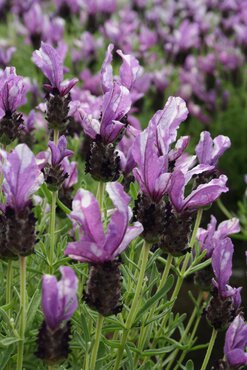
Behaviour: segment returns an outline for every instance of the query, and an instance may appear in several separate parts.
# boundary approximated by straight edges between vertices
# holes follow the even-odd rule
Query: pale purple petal
[[[174,172],[171,177],[171,182],[170,191],[169,193],[171,201],[176,210],[179,212],[182,210],[183,204],[183,200],[185,184],[185,177],[181,170]]]
[[[200,136],[200,140],[197,146],[196,147],[196,152],[199,162],[203,164],[207,164],[215,166],[217,165],[218,160],[223,154],[231,145],[230,139],[226,136],[221,135],[217,136],[214,140],[212,139],[210,133],[207,131],[203,131]]]
[[[244,321],[242,317],[238,315],[231,324],[228,329],[226,333],[224,351],[227,361],[230,366],[234,366],[247,365],[247,354],[245,351],[247,344],[247,325]]]
[[[218,240],[218,241],[214,249],[212,256],[212,265],[214,273],[217,283],[219,291],[221,295],[226,289],[226,286],[231,276],[232,272],[232,259],[234,247],[230,238],[223,238],[225,239]]]
[[[102,88],[104,93],[112,89],[113,85],[113,69],[111,64],[112,62],[113,57],[112,56],[112,52],[114,48],[114,44],[110,44],[107,49],[106,55],[101,70],[101,82]]]
[[[142,223],[136,222],[131,226],[127,227],[126,232],[123,238],[121,243],[115,251],[114,250],[113,257],[114,257],[118,256],[120,254],[128,247],[132,240],[133,240],[142,233],[143,229]]]
[[[60,85],[63,80],[63,60],[55,49],[50,45],[46,43],[42,42],[40,49],[33,52],[32,60],[33,60],[35,64],[39,67],[50,82],[53,88],[60,89]]]
[[[234,217],[234,218],[221,222],[218,227],[215,237],[220,238],[218,237],[223,238],[227,236],[232,234],[239,233],[240,231],[240,224],[239,219]]]
[[[157,129],[157,144],[161,153],[165,155],[168,153],[170,146],[176,139],[177,134],[177,130],[180,124],[187,118],[188,114],[188,110],[184,101],[184,100],[178,97],[169,97],[167,102],[163,110],[157,111],[150,121],[150,125],[154,125]]]
[[[59,304],[58,297],[58,293],[57,280],[55,276],[49,275],[44,275],[42,281],[42,308],[45,318],[45,320],[47,324],[51,329],[55,329],[59,324],[59,310],[58,306]]]
[[[134,56],[125,54],[120,50],[117,50],[117,54],[122,58],[123,62],[120,68],[120,77],[122,85],[123,85],[130,90],[133,86],[140,72],[140,66],[139,62]]]
[[[49,141],[48,145],[51,151],[51,162],[54,167],[60,164],[62,160],[66,157],[72,156],[73,155],[73,151],[67,149],[67,141],[65,136],[63,135],[59,138],[57,146],[53,141]]]
[[[69,267],[65,266],[61,266],[59,269],[61,273],[62,277],[57,285],[58,291],[59,313],[59,317],[60,321],[66,321],[70,319],[76,309],[78,305],[77,297],[76,295],[78,287],[78,280],[76,275],[74,271]]]
[[[19,144],[12,152],[7,155],[7,159],[3,166],[4,179],[3,186],[3,190],[6,196],[7,200],[7,204],[14,208],[18,210],[22,209],[26,204],[29,199],[38,189],[43,182],[44,178],[42,173],[37,165],[35,156],[26,144]]]
[[[102,223],[100,210],[99,205],[92,193],[88,191],[83,189],[79,189],[72,203],[72,211],[70,215],[70,218],[78,223],[82,228],[84,233],[87,238],[87,240],[91,241],[95,243],[103,248],[105,237]]]
[[[179,138],[176,144],[174,149],[170,150],[168,155],[169,157],[169,161],[174,161],[178,159],[182,154],[188,145],[189,143],[190,137],[188,136],[184,136],[180,138]]]
[[[82,237],[79,241],[71,242],[70,242],[65,250],[64,254],[69,256],[71,258],[81,262],[96,263],[101,263],[108,259],[109,257],[107,253],[107,256],[102,246],[99,246],[94,242],[84,237]]]
[[[66,178],[63,186],[67,189],[71,188],[74,185],[78,182],[78,173],[77,162],[73,161],[74,162],[69,162],[68,158],[66,156],[61,163],[62,168],[63,168],[65,173],[67,173],[68,177]]]
[[[192,192],[189,196],[185,198],[182,207],[184,209],[196,209],[202,207],[207,206],[214,202],[221,194],[228,191],[229,190],[226,185],[227,180],[228,180],[226,176],[225,175],[221,175],[218,179],[214,179],[209,182],[210,183],[199,185],[196,190],[192,191]]]

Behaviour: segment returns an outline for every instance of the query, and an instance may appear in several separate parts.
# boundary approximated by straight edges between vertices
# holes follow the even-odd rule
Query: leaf
[[[41,299],[38,288],[36,290],[33,295],[29,304],[27,311],[27,323],[26,327],[27,331],[31,327],[37,311],[40,305],[40,301]]]
[[[67,215],[69,215],[71,212],[71,210],[66,206],[57,198],[57,204],[62,211]]]
[[[127,343],[125,347],[128,360],[128,369],[130,370],[134,370],[134,364],[132,354],[129,348],[128,344]]]
[[[12,354],[13,350],[13,346],[9,346],[5,351],[1,350],[0,363],[0,369],[5,369],[8,362]]]
[[[157,349],[152,349],[146,350],[141,353],[141,356],[156,356],[171,352],[175,347],[174,345],[170,345],[172,346],[168,346]]]
[[[164,286],[159,290],[150,298],[145,303],[140,310],[137,315],[136,320],[137,321],[139,320],[141,315],[145,312],[149,310],[151,306],[152,306],[165,295],[167,294],[172,287],[174,282],[174,276],[172,275],[170,275],[167,280]]]
[[[20,341],[20,338],[12,337],[5,337],[7,338],[0,339],[0,345],[6,347],[4,346],[8,346],[12,344]]]
[[[138,186],[136,182],[131,182],[130,185],[129,192],[131,196],[132,199],[135,200],[137,199],[138,193]]]
[[[182,366],[181,364],[182,369],[187,370],[194,370],[194,365],[192,360],[188,360],[185,366]]]
[[[47,199],[49,204],[51,204],[52,200],[52,194],[49,190],[46,184],[47,183],[43,183],[40,188],[43,194],[46,198]]]

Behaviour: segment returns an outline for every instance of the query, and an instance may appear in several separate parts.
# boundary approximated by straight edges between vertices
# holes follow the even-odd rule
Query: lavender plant
[[[237,72],[245,51],[245,41],[242,36],[246,28],[246,18],[240,14],[244,10],[238,0],[231,2],[205,1],[185,3],[168,1],[164,11],[160,1],[151,2],[151,6],[139,0],[117,10],[116,1],[90,1],[68,0],[42,2],[14,0],[10,7],[24,29],[26,40],[34,50],[30,59],[35,66],[40,88],[35,81],[17,75],[14,67],[6,67],[14,50],[10,48],[2,63],[4,70],[0,72],[0,200],[0,270],[2,274],[0,316],[0,369],[72,369],[99,370],[137,369],[240,370],[247,368],[247,333],[242,300],[242,287],[236,287],[232,279],[234,244],[231,237],[246,239],[244,211],[239,220],[220,200],[221,195],[229,191],[228,179],[219,166],[221,156],[231,147],[231,139],[224,135],[213,136],[209,131],[202,131],[197,146],[193,137],[181,134],[187,131],[189,117],[194,114],[206,123],[216,108],[216,94],[225,99],[217,60],[223,60],[228,72]],[[75,45],[82,50],[73,51],[72,72],[65,65],[67,45],[63,36],[71,34],[82,23],[87,31]],[[169,96],[165,103],[164,91],[168,85],[163,75],[172,78],[175,72],[181,81],[178,91],[180,96]],[[209,31],[213,5],[218,4],[222,19],[216,19],[217,32]],[[155,48],[161,45],[166,52],[164,72],[160,66]],[[199,325],[207,325],[211,337],[207,340],[199,335]],[[219,332],[223,332],[225,344],[218,355],[213,350],[220,342]],[[228,219],[223,221],[214,215],[218,206]],[[149,90],[152,95],[150,112],[145,115]],[[107,41],[102,43],[96,31],[100,28]],[[0,13],[8,14],[8,4],[2,3]],[[239,28],[233,25],[234,2]],[[138,119],[138,112],[143,112],[144,130]],[[192,50],[205,50],[205,54],[197,56]],[[228,52],[224,55],[221,44],[224,40]],[[38,101],[38,107],[30,97],[30,92]],[[201,350],[199,359],[193,355],[196,350]],[[237,43],[240,53],[231,51]],[[81,65],[90,69],[79,72]],[[99,52],[100,47],[105,54],[104,60]],[[24,105],[26,115],[18,110]],[[228,31],[233,35],[231,40],[226,37]],[[103,61],[99,71],[97,59]],[[239,208],[245,209],[245,199]],[[63,75],[71,73],[68,80]],[[211,219],[207,225],[210,208]],[[191,301],[190,309],[184,307]],[[176,13],[178,22],[173,22]],[[50,7],[54,12],[50,18]]]

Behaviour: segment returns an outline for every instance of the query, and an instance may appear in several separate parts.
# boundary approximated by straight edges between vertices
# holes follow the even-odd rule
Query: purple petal
[[[192,193],[187,197],[184,200],[182,208],[185,209],[196,209],[202,207],[207,206],[212,203],[223,193],[228,191],[229,190],[226,186],[227,178],[225,175],[221,175],[218,179],[214,179],[209,182],[210,183],[199,185],[196,190],[192,191]]]
[[[60,95],[63,96],[67,95],[70,91],[76,84],[79,80],[77,78],[73,78],[72,80],[67,81],[63,81],[60,85],[59,92],[60,90]]]
[[[126,194],[121,184],[117,182],[107,183],[106,190],[110,197],[113,203],[116,208],[113,213],[110,220],[106,236],[105,247],[105,251],[111,256],[115,255],[114,253],[121,244],[125,236],[130,216],[128,205],[130,201],[130,197]]]
[[[66,321],[70,319],[76,309],[78,305],[77,297],[76,295],[78,287],[78,280],[76,275],[74,271],[69,267],[65,266],[61,266],[59,269],[61,273],[62,277],[60,281],[59,281],[57,285],[58,291],[59,313],[60,321]]]
[[[72,203],[72,211],[70,215],[70,218],[78,223],[82,228],[84,233],[87,238],[87,240],[91,241],[99,246],[103,248],[105,237],[102,223],[100,210],[99,205],[97,201],[91,192],[87,191],[88,190],[79,189]]]
[[[117,257],[119,255],[128,247],[132,240],[133,240],[142,233],[143,229],[142,223],[136,222],[131,226],[127,227],[126,231],[121,243],[115,251],[114,250],[113,257]]]
[[[56,50],[52,46],[47,43],[41,42],[41,48],[33,52],[32,60],[42,71],[51,83],[52,87],[56,88],[60,91],[60,85],[63,79],[63,63],[62,59]]]
[[[49,141],[48,145],[51,151],[51,162],[53,166],[56,166],[60,164],[62,160],[66,157],[72,156],[73,155],[73,151],[67,149],[67,141],[65,136],[63,135],[59,138],[57,146],[53,141]]]
[[[247,364],[247,353],[244,352],[245,348],[247,345],[247,326],[244,321],[242,317],[238,315],[231,324],[228,329],[226,333],[224,351],[226,357],[228,362],[232,366],[238,366]]]
[[[218,240],[216,245],[215,246],[212,256],[212,265],[215,277],[218,284],[218,288],[220,293],[224,292],[226,290],[226,286],[229,280],[232,273],[232,259],[234,247],[230,238],[226,238],[224,239]]]
[[[114,44],[110,44],[107,49],[106,55],[101,70],[101,82],[102,88],[104,93],[112,89],[113,85],[113,69],[111,64],[112,62],[113,57],[112,56],[112,52],[114,48]]]
[[[232,234],[239,233],[240,231],[240,223],[238,218],[234,218],[227,220],[220,223],[217,230],[216,235],[215,237],[219,238],[223,238],[227,236]]]
[[[82,237],[79,241],[71,242],[70,242],[65,250],[65,255],[69,255],[70,258],[77,260],[81,262],[96,263],[101,263],[108,259],[110,259],[109,258],[108,254],[106,254],[102,246],[98,246],[95,242],[92,241],[87,239],[86,237]]]
[[[44,313],[46,323],[51,329],[55,329],[59,324],[59,313],[58,304],[59,306],[58,297],[58,291],[57,280],[55,276],[49,275],[44,275],[42,281],[42,309]]]
[[[174,149],[170,150],[169,155],[169,161],[174,161],[178,159],[182,154],[188,145],[189,143],[190,137],[188,136],[184,136],[180,138],[179,139],[176,144]]]
[[[169,97],[167,102],[163,110],[157,111],[150,121],[150,125],[154,125],[157,129],[157,143],[160,151],[164,156],[168,153],[170,146],[176,139],[177,134],[177,130],[182,122],[187,118],[188,114],[188,110],[184,101],[184,100],[178,97]]]
[[[120,76],[121,82],[124,86],[130,90],[133,86],[140,72],[140,65],[138,60],[133,56],[124,54],[121,50],[117,50],[117,54],[122,58],[123,62],[120,68]]]
[[[115,140],[124,126],[125,125],[115,121],[119,121],[129,112],[131,105],[131,101],[130,94],[127,88],[119,84],[115,83],[111,90],[104,95],[102,107],[102,117],[101,121],[100,134],[106,143],[109,141],[109,137],[111,137],[111,141]]]
[[[63,160],[61,163],[62,167],[64,170],[64,172],[68,174],[68,176],[65,181],[64,183],[64,187],[67,189],[71,188],[74,185],[78,182],[78,175],[77,162],[74,161],[70,163],[67,157],[63,159]]]
[[[39,169],[34,155],[31,151],[26,144],[19,144],[11,153],[7,155],[7,159],[3,166],[4,179],[3,186],[3,190],[6,196],[7,200],[7,204],[14,208],[18,210],[22,209],[25,205],[30,197],[36,192],[44,180],[42,172]]]
[[[176,210],[179,212],[182,210],[183,204],[183,197],[185,185],[185,177],[181,170],[180,172],[180,170],[173,172],[173,173],[171,177],[171,184],[169,193],[171,201]]]
[[[210,134],[210,133],[206,131],[203,131],[200,136],[200,140],[197,146],[196,147],[196,152],[199,162],[203,164],[209,164],[215,166],[217,165],[218,159],[222,156],[226,149],[228,149],[231,145],[230,139],[228,137],[221,135],[217,136],[213,141]]]

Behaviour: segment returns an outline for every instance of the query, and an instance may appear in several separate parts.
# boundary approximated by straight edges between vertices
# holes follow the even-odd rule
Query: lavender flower
[[[45,319],[40,329],[38,337],[38,345],[37,356],[49,363],[55,363],[64,359],[68,356],[69,348],[70,323],[68,322],[76,309],[78,305],[77,297],[76,295],[78,287],[78,280],[74,272],[70,267],[63,266],[59,268],[62,275],[61,281],[57,281],[56,277],[51,275],[44,275],[42,283],[42,307]]]
[[[206,131],[203,131],[200,136],[200,140],[197,146],[196,147],[196,152],[199,163],[204,164],[213,165],[211,166],[216,166],[219,159],[228,148],[230,148],[231,144],[230,140],[227,136],[219,135],[214,139],[212,139],[210,133]]]
[[[242,288],[234,288],[227,284],[232,274],[232,257],[234,248],[231,239],[226,237],[218,240],[212,255],[212,266],[215,277],[212,281],[214,287],[213,296],[210,301],[207,310],[207,318],[211,325],[217,330],[221,330],[228,326],[229,324],[240,311],[241,299],[240,292]]]
[[[62,162],[65,158],[73,155],[73,151],[67,149],[67,140],[63,134],[59,139],[57,145],[53,141],[49,141],[48,145],[50,150],[50,157],[44,169],[45,176],[45,180],[51,190],[55,191],[61,188],[68,175],[65,171]]]
[[[224,349],[224,352],[227,362],[232,369],[238,369],[242,366],[247,365],[247,354],[245,350],[247,346],[247,325],[244,321],[240,314],[238,315],[231,324],[228,329],[226,333]]]
[[[4,69],[5,68],[6,68],[8,64],[9,64],[12,57],[16,50],[16,48],[12,46],[12,47],[8,45],[8,44],[5,40],[1,40],[0,43],[0,67]]]
[[[49,80],[49,84],[45,84],[46,89],[51,93],[55,95],[58,94],[62,97],[68,94],[69,92],[77,82],[78,80],[75,78],[69,81],[63,81],[64,74],[63,69],[63,60],[60,54],[50,45],[43,42],[41,44],[41,48],[33,53],[32,59],[35,64],[39,67],[45,76]]]
[[[127,204],[130,202],[130,197],[125,193],[121,184],[115,182],[107,184],[106,189],[115,207],[109,223],[107,232],[105,234],[98,203],[92,194],[88,191],[80,189],[77,193],[72,204],[72,212],[69,216],[75,224],[79,225],[79,229],[81,236],[79,241],[70,242],[65,250],[65,254],[78,261],[90,263],[90,274],[86,289],[85,298],[87,304],[105,316],[118,313],[121,309],[119,302],[121,294],[120,289],[120,280],[119,261],[115,258],[126,249],[131,241],[139,235],[143,229],[141,224],[137,222],[130,226],[128,224],[132,216],[131,211]]]
[[[4,211],[1,217],[3,220],[3,229],[1,241],[1,256],[4,256],[4,250],[10,251],[14,256],[24,256],[33,253],[35,241],[35,218],[32,211],[32,202],[30,198],[38,189],[43,182],[43,175],[39,169],[34,155],[28,147],[24,144],[19,144],[12,152],[7,155],[2,168],[4,177],[3,188],[3,192],[6,197],[6,206],[4,207]],[[2,241],[6,242],[2,246]]]
[[[7,144],[14,140],[19,134],[19,127],[23,122],[21,114],[16,113],[17,109],[26,102],[27,85],[22,77],[16,75],[16,71],[14,67],[7,67],[4,71],[0,77],[0,139],[3,143]]]
[[[69,106],[70,98],[71,97],[67,96],[70,91],[77,82],[78,80],[75,78],[71,80],[67,81],[63,81],[64,74],[63,63],[63,57],[62,53],[64,50],[60,48],[59,50],[54,49],[51,45],[41,42],[41,48],[33,53],[32,59],[36,65],[40,68],[45,76],[49,80],[49,84],[44,85],[47,90],[49,94],[47,98],[47,114],[46,118],[49,124],[49,129],[56,129],[63,132],[69,123],[68,118]]]

